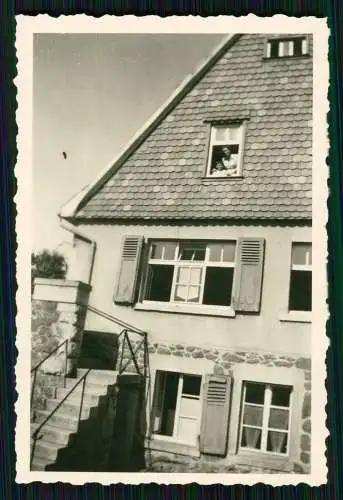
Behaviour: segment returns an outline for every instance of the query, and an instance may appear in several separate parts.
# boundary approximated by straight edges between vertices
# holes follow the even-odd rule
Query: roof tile
[[[263,61],[264,35],[245,34],[220,58],[195,86],[156,127],[139,147],[133,152],[113,175],[77,212],[76,218],[130,219],[134,218],[191,219],[311,219],[311,180],[312,160],[311,156],[312,124],[312,58],[300,58]],[[208,147],[209,120],[246,118],[248,115],[243,163],[243,179],[203,179]]]

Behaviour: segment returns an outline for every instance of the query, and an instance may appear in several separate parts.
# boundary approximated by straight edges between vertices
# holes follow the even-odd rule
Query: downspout
[[[78,229],[73,225],[62,218],[60,214],[58,216],[60,220],[60,227],[65,230],[72,233],[72,234],[80,239],[89,243],[91,247],[91,255],[90,268],[88,277],[88,281],[87,285],[91,283],[92,274],[93,270],[95,256],[96,244],[95,240],[92,239],[87,235]]]

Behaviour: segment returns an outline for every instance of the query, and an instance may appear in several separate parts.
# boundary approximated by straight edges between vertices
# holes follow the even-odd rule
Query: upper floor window
[[[305,36],[301,37],[294,37],[280,38],[270,39],[266,42],[265,57],[268,58],[276,58],[289,57],[302,56],[308,54],[308,38]]]
[[[216,125],[212,125],[211,130],[207,170],[207,177],[236,177],[241,175],[242,171],[243,133],[243,124],[236,124],[224,125],[220,124]]]
[[[310,243],[292,243],[291,268],[289,301],[289,311],[311,311],[312,305],[312,247]]]
[[[144,300],[152,301],[186,303],[228,306],[231,304],[231,299],[235,261],[236,241],[216,242],[191,241],[169,242],[157,241],[151,243]]]
[[[142,308],[191,313],[224,315],[236,312],[259,312],[261,303],[265,240],[257,237],[240,237],[236,241],[224,240],[144,240],[144,236],[125,236],[123,243],[114,300],[118,304],[135,304],[138,298]]]

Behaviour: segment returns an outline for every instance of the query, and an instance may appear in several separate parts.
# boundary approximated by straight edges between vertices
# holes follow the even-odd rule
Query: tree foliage
[[[65,257],[61,254],[54,251],[43,250],[37,253],[32,253],[31,258],[31,265],[32,285],[35,277],[47,278],[60,279],[64,279],[66,275],[68,267]]]

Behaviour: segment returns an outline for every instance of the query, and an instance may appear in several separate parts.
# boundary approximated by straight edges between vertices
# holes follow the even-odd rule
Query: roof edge
[[[66,220],[75,225],[111,225],[115,224],[132,225],[171,225],[175,226],[184,225],[213,225],[213,223],[220,225],[232,224],[249,225],[274,225],[272,224],[295,226],[312,225],[312,216],[302,216],[301,218],[279,217],[275,216],[268,218],[246,216],[240,217],[229,216],[220,218],[216,217],[191,218],[187,217],[177,218],[145,217],[129,217],[125,218],[121,217],[111,217],[107,218],[99,217],[71,217]]]
[[[103,169],[93,182],[88,185],[79,192],[60,209],[59,217],[67,219],[75,216],[80,207],[86,203],[95,193],[122,165],[127,159],[142,143],[166,116],[220,58],[228,49],[232,47],[241,36],[241,34],[235,34],[227,36],[197,68],[194,73],[188,75],[168,98],[139,130],[110,163],[107,167]]]

